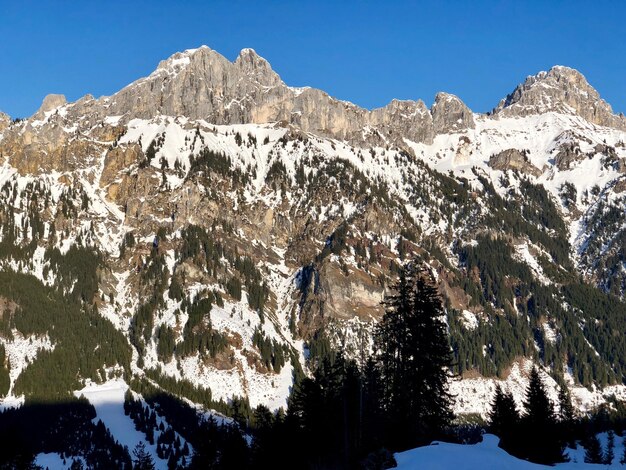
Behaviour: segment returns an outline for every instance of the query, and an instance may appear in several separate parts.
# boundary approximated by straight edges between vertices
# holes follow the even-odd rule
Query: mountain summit
[[[385,106],[371,111],[332,97],[320,90],[312,88],[293,88],[285,84],[267,61],[250,48],[243,49],[233,63],[206,45],[174,54],[159,64],[156,70],[147,77],[137,80],[112,96],[94,100],[86,97],[68,108],[69,117],[76,120],[89,115],[89,124],[110,115],[120,116],[120,123],[126,123],[135,118],[147,119],[157,115],[180,116],[225,125],[251,123],[260,124],[272,122],[288,123],[304,131],[361,145],[386,145],[405,146],[404,139],[429,145],[437,135],[464,131],[475,127],[474,114],[457,96],[439,92],[429,110],[422,101],[393,101]],[[548,71],[529,77],[494,109],[493,116],[524,116],[551,111],[579,115],[593,124],[626,129],[626,118],[614,115],[610,107],[577,71],[566,67],[557,66]],[[55,94],[53,99],[47,99],[40,112],[60,106],[63,102]]]
[[[534,76],[530,76],[509,95],[499,103],[492,113],[502,116],[523,116],[553,112],[578,115],[588,121],[598,125],[622,129],[626,129],[626,119],[622,116],[616,116],[608,103],[601,99],[599,94],[579,71],[565,66],[554,66],[547,72],[543,71]]]

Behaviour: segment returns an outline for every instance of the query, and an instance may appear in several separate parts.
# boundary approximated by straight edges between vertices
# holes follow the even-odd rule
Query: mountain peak
[[[234,62],[234,65],[240,68],[245,75],[253,77],[262,84],[270,86],[274,86],[282,82],[279,76],[273,70],[267,60],[262,57],[252,48],[243,48]]]
[[[550,112],[565,114],[578,115],[590,122],[600,125],[626,129],[626,121],[621,117],[614,115],[611,107],[589,83],[582,73],[573,68],[560,65],[555,65],[547,71],[542,71],[534,75],[528,76],[524,82],[516,87],[514,91],[501,101],[492,113],[503,116],[519,117]]]
[[[240,52],[237,59],[234,61],[236,62],[243,59],[248,58],[256,58],[264,60],[256,51],[255,49],[251,48],[242,48]]]
[[[463,131],[470,128],[474,128],[475,124],[472,111],[455,95],[443,92],[439,92],[436,96],[433,104],[431,108],[431,112],[433,119],[433,126],[437,134],[446,133],[451,133]]]
[[[66,104],[67,102],[66,97],[62,94],[48,94],[44,99],[41,106],[37,112],[37,115],[42,115],[47,112],[55,109]]]

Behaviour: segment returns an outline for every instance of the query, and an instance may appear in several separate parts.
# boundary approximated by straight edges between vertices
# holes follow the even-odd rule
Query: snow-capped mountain
[[[555,395],[559,383],[568,384],[580,409],[589,409],[613,395],[625,398],[626,353],[624,292],[626,124],[576,70],[558,66],[528,78],[487,115],[473,113],[457,96],[439,92],[430,108],[421,101],[394,101],[382,108],[369,111],[315,89],[289,87],[253,49],[243,49],[233,63],[205,46],[172,55],[149,74],[109,97],[86,97],[69,104],[62,95],[47,96],[37,114],[15,122],[0,113],[0,186],[2,233],[0,261],[4,272],[33,275],[14,282],[39,287],[54,304],[53,292],[76,300],[76,316],[84,309],[108,327],[106,335],[89,339],[99,364],[77,364],[54,390],[71,393],[107,380],[141,378],[201,405],[199,393],[209,391],[214,403],[242,396],[252,406],[285,407],[294,374],[305,374],[324,348],[334,347],[363,360],[371,349],[371,328],[384,312],[380,304],[403,260],[416,255],[433,267],[447,308],[451,338],[460,377],[452,386],[459,395],[456,411],[485,414],[496,382],[501,379],[521,400],[530,363],[541,364]],[[5,405],[25,396],[46,394],[37,387],[40,355],[50,364],[61,364],[76,340],[49,315],[39,323],[19,320],[28,308],[47,310],[45,298],[28,299],[9,286],[0,288],[0,336],[6,373]]]

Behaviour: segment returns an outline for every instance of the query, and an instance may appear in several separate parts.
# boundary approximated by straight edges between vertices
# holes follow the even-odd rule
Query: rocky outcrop
[[[405,137],[415,142],[422,142],[431,143],[434,137],[434,132],[432,116],[429,110],[422,100],[415,101],[394,99],[387,106],[373,110],[369,116],[369,124],[379,130],[387,138],[393,140]]]
[[[566,114],[575,114],[594,124],[622,129],[626,129],[626,118],[622,115],[615,115],[607,102],[601,99],[599,94],[577,70],[562,66],[555,66],[547,72],[541,72],[534,76],[530,76],[509,95],[494,109],[493,114],[506,117],[520,117],[548,112],[554,112]]]
[[[0,112],[0,132],[1,132],[8,127],[11,123],[11,118],[7,114]]]
[[[554,162],[558,169],[562,171],[571,169],[572,165],[585,159],[586,155],[581,150],[577,142],[566,142],[561,144],[555,157]]]
[[[13,126],[6,130],[0,143],[0,153],[9,156],[10,162],[21,174],[31,174],[48,173],[54,170],[61,172],[72,171],[89,167],[99,160],[105,147],[104,142],[95,140],[77,131],[78,127],[74,122],[74,131],[66,119],[59,115],[49,116],[44,124],[36,119],[30,119]]]
[[[436,96],[435,101],[431,109],[434,130],[436,134],[445,134],[461,132],[466,130],[475,128],[475,124],[472,111],[455,95],[440,92]]]
[[[66,104],[67,102],[66,97],[61,94],[48,94],[44,99],[41,106],[35,115],[36,119],[42,119],[46,113],[56,109]]]
[[[100,187],[105,187],[118,179],[122,170],[127,168],[134,163],[138,163],[145,158],[141,148],[138,144],[133,144],[126,146],[116,146],[107,151],[104,161],[104,165],[100,180]]]
[[[488,163],[493,169],[502,171],[513,170],[517,171],[537,177],[541,175],[541,171],[530,162],[526,154],[516,149],[508,149],[491,156]]]
[[[383,311],[381,305],[385,291],[380,285],[376,285],[369,277],[360,272],[353,272],[347,275],[339,269],[337,265],[328,263],[324,265],[320,273],[321,285],[324,295],[324,314],[340,320],[349,320],[356,316],[364,320],[369,320],[374,317],[378,319],[382,317]]]

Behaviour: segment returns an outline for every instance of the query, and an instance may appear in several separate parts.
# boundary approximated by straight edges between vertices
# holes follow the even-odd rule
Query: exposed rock
[[[436,134],[440,134],[460,132],[475,128],[475,124],[472,112],[459,98],[454,95],[440,92],[436,96],[435,101],[431,109],[434,130]]]
[[[530,162],[526,154],[516,149],[508,149],[491,156],[488,163],[493,169],[503,171],[510,170],[514,170],[537,177],[541,175],[541,171]]]
[[[616,183],[613,187],[613,191],[616,193],[621,193],[626,192],[626,178],[621,177]]]
[[[586,156],[581,150],[578,144],[574,142],[565,142],[560,146],[557,154],[554,159],[554,162],[558,169],[562,171],[571,169],[572,165],[577,162],[584,160]]]
[[[534,76],[530,76],[509,95],[499,103],[492,113],[505,117],[525,116],[550,112],[569,114],[576,114],[594,124],[622,129],[626,129],[626,118],[622,115],[615,115],[610,105],[600,98],[599,93],[590,85],[582,74],[576,70],[562,66],[555,66],[547,72],[541,72]]]
[[[11,120],[10,116],[2,112],[0,112],[0,132],[9,127],[11,123]]]
[[[137,163],[141,161],[145,158],[140,146],[136,144],[122,147],[121,146],[115,147],[107,151],[104,161],[104,166],[100,180],[100,186],[104,187],[112,182],[119,177],[121,171],[134,163]]]
[[[75,120],[83,116],[83,124],[92,126],[107,116],[116,115],[123,116],[122,125],[133,118],[151,118],[156,115],[185,116],[191,119],[204,119],[210,123],[226,124],[282,122],[297,126],[304,131],[358,143],[368,143],[364,130],[369,127],[377,129],[376,144],[389,143],[403,146],[403,136],[415,142],[431,143],[434,135],[432,114],[422,101],[393,101],[387,106],[370,111],[350,103],[333,98],[323,91],[311,88],[292,88],[285,85],[267,61],[250,49],[243,49],[234,63],[204,45],[198,49],[177,53],[161,63],[152,74],[131,84],[112,96],[96,100],[89,96],[78,101],[68,111]],[[471,113],[458,98],[445,94],[439,97],[437,116],[440,133],[448,129],[460,130],[474,127]],[[454,115],[445,116],[448,111]]]
[[[347,274],[342,271],[334,264],[325,264],[320,274],[322,281],[321,287],[325,294],[325,314],[341,320],[348,320],[356,316],[369,321],[374,313],[377,317],[382,316],[381,302],[384,296],[384,288],[374,284],[371,279],[359,272],[354,272]]]
[[[369,117],[369,125],[379,129],[383,136],[397,144],[399,138],[405,137],[416,142],[432,142],[434,135],[433,123],[431,114],[422,100],[415,101],[407,100],[394,100],[384,107],[373,110]]]
[[[61,106],[66,105],[67,101],[65,96],[61,94],[48,94],[44,99],[41,106],[35,115],[39,119],[43,117],[45,113],[53,110]]]
[[[22,174],[32,174],[45,173],[55,170],[60,172],[71,171],[91,165],[101,158],[103,147],[102,143],[68,132],[59,121],[60,116],[55,116],[48,124],[39,126],[35,125],[29,120],[24,125],[11,127],[5,134],[0,142],[0,153],[10,156],[10,163]]]

